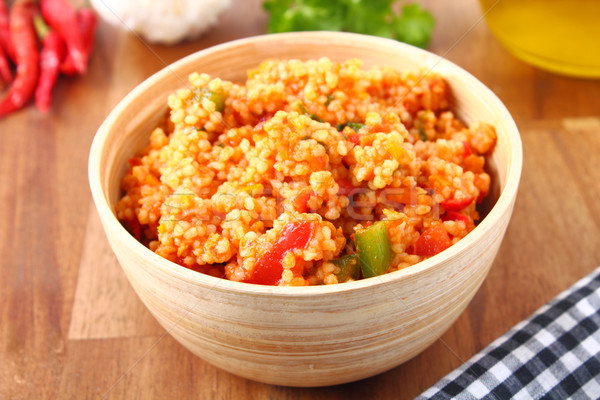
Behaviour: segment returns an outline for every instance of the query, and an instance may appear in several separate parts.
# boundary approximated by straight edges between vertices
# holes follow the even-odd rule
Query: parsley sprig
[[[325,30],[353,32],[391,38],[423,48],[429,43],[435,22],[433,16],[416,3],[405,4],[399,13],[394,11],[397,0],[264,0],[263,6],[269,14],[267,29],[269,33],[296,31]]]

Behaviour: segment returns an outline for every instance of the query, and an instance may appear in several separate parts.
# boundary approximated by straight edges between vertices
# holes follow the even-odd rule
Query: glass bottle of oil
[[[483,12],[491,30],[512,54],[526,62],[544,69],[567,75],[592,78],[600,78],[600,0],[480,0]]]

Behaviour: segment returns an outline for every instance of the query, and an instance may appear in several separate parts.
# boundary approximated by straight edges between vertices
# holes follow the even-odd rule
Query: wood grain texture
[[[412,360],[384,374],[350,384],[314,389],[293,389],[257,383],[227,374],[200,360],[168,336],[161,339],[164,329],[141,324],[141,330],[108,339],[69,339],[70,327],[85,317],[73,312],[78,306],[77,286],[93,287],[90,274],[81,274],[91,196],[87,184],[87,155],[94,132],[110,110],[129,90],[155,71],[185,55],[223,41],[264,33],[265,16],[257,0],[239,0],[211,32],[199,40],[170,47],[144,45],[134,38],[101,23],[89,71],[85,77],[61,80],[56,90],[55,107],[49,115],[39,115],[33,106],[0,121],[0,220],[3,226],[0,236],[0,399],[75,399],[174,398],[325,399],[411,399],[532,312],[600,264],[600,204],[600,128],[600,81],[562,77],[539,71],[511,57],[491,35],[484,23],[477,23],[481,13],[475,0],[421,2],[434,13],[437,22],[430,49],[463,67],[496,92],[514,116],[522,133],[524,149],[524,170],[514,216],[490,273],[470,304],[441,339]],[[137,297],[131,288],[125,285],[123,296],[134,302]],[[152,320],[145,307],[132,320]],[[110,299],[97,299],[108,307]],[[121,325],[110,332],[124,331]]]
[[[77,285],[68,336],[69,340],[92,339],[103,339],[119,337],[142,336],[154,336],[161,329],[154,319],[145,311],[145,307],[133,293],[127,280],[120,267],[114,254],[108,244],[95,208],[90,208]]]

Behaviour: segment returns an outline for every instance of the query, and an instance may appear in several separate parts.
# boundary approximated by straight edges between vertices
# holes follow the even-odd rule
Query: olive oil
[[[600,0],[480,0],[481,6],[489,27],[511,53],[522,60],[538,67],[558,73],[575,76],[594,78],[600,78]]]

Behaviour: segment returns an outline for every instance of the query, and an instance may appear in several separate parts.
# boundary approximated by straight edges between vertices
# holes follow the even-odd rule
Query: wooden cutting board
[[[513,217],[499,254],[486,280],[470,305],[453,326],[432,346],[414,359],[388,372],[364,381],[325,389],[303,389],[279,388],[244,380],[210,366],[190,353],[173,340],[144,307],[129,284],[109,246],[94,207],[90,206],[68,337],[73,344],[69,350],[68,368],[63,378],[62,395],[74,390],[78,393],[107,393],[109,398],[119,398],[125,393],[165,393],[189,393],[190,387],[201,397],[217,392],[222,394],[223,384],[233,390],[251,386],[255,392],[278,397],[277,393],[293,398],[321,398],[354,396],[359,386],[368,392],[381,390],[393,397],[400,385],[403,398],[412,398],[465,361],[515,324],[600,264],[600,118],[577,118],[572,119],[535,121],[521,128],[524,151],[524,166],[520,189]]]

